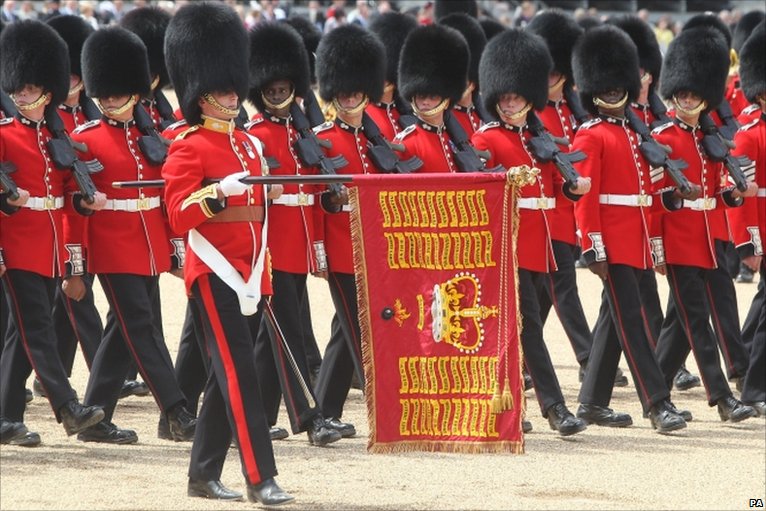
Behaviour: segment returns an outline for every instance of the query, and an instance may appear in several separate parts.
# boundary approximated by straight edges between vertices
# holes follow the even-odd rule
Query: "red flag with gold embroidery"
[[[356,176],[350,192],[352,208],[351,220],[370,434],[368,449],[373,452],[391,452],[415,450],[467,452],[523,452],[521,422],[524,406],[519,338],[520,321],[517,300],[517,266],[514,256],[518,217],[514,202],[516,190],[505,173],[491,174],[374,175]]]

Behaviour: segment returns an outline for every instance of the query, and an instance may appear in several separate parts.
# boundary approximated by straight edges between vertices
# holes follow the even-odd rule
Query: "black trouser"
[[[278,332],[268,314],[264,315],[255,343],[255,357],[263,404],[270,424],[275,424],[279,409],[280,393],[284,399],[294,434],[308,429],[311,419],[320,413],[316,398],[311,388],[304,341],[301,314],[307,276],[274,270],[272,274],[273,295],[271,299],[271,306],[280,329]]]
[[[109,304],[104,336],[95,357],[85,396],[85,404],[104,407],[106,421],[111,421],[118,398],[131,360],[135,363],[144,380],[149,387],[162,412],[166,413],[176,405],[185,403],[185,399],[178,386],[170,356],[162,334],[160,310],[159,276],[146,276],[130,274],[100,274],[99,279]]]
[[[611,400],[615,373],[623,350],[644,412],[645,414],[657,403],[669,397],[669,392],[649,341],[642,306],[642,296],[640,290],[644,279],[654,278],[652,270],[643,270],[620,264],[608,264],[608,277],[604,284],[604,289],[594,342],[579,397],[580,403],[608,406]]]
[[[70,385],[59,355],[51,314],[56,287],[61,279],[45,277],[36,273],[22,270],[8,269],[3,277],[3,286],[10,315],[8,333],[0,361],[0,408],[5,419],[15,422],[22,422],[25,410],[25,383],[33,369],[45,392],[58,421],[60,422],[59,409],[67,402],[77,397]]]
[[[81,277],[86,290],[85,296],[79,301],[71,299],[57,286],[55,299],[53,307],[53,320],[58,342],[58,347],[61,359],[68,376],[71,376],[75,356],[78,344],[80,345],[87,367],[91,368],[104,331],[102,320],[94,302],[93,285],[93,274],[86,274]]]
[[[543,326],[540,316],[540,295],[544,292],[543,288],[546,274],[527,270],[519,268],[518,273],[519,305],[522,318],[521,340],[524,353],[524,359],[527,370],[534,383],[534,389],[543,416],[547,417],[547,410],[554,404],[565,401],[548,351],[543,338]]]
[[[743,342],[748,352],[752,352],[752,343],[755,336],[761,314],[766,308],[766,269],[766,265],[762,264],[759,271],[760,277],[756,293],[753,298],[751,305],[742,327],[741,333]]]
[[[328,277],[330,290],[342,336],[333,334],[325,350],[325,354],[316,385],[316,392],[322,411],[326,417],[340,418],[350,389],[354,370],[363,385],[364,377],[361,349],[361,333],[359,323],[355,276],[351,274],[331,272]]]
[[[320,369],[322,361],[322,356],[316,338],[314,334],[310,309],[310,303],[308,293],[308,289],[304,287],[304,294],[302,302],[301,319],[303,323],[303,331],[304,347],[306,354],[306,358],[309,369],[312,373]]]
[[[749,365],[743,384],[741,398],[745,403],[753,403],[766,400],[766,308],[763,301],[763,294],[761,294],[760,305],[757,305],[758,295],[754,297],[750,311],[756,317],[754,331],[750,344]],[[762,261],[760,272],[760,291],[763,291],[763,285],[766,278],[766,261]]]
[[[209,356],[206,350],[201,319],[196,301],[192,298],[188,298],[185,318],[181,333],[175,365],[175,375],[180,389],[186,399],[187,408],[191,413],[196,415],[200,396],[206,384],[209,367]]]
[[[262,403],[253,351],[253,338],[249,318],[242,315],[236,293],[214,274],[207,274],[198,278],[192,286],[192,293],[198,304],[211,370],[206,383],[205,392],[197,422],[188,473],[190,478],[206,481],[220,479],[224,462],[234,433],[236,439],[243,473],[248,484],[254,485],[277,474],[268,425]],[[260,320],[261,306],[254,317],[256,323]]]
[[[558,269],[554,272],[548,273],[546,277],[545,292],[540,294],[540,313],[542,324],[546,323],[551,307],[553,306],[574,351],[578,363],[582,365],[587,362],[592,343],[592,337],[579,296],[576,279],[575,259],[574,254],[577,250],[577,246],[553,239],[552,246]]]
[[[670,299],[673,303],[672,311],[676,314],[668,314],[656,348],[657,358],[669,389],[674,377],[686,358],[690,347],[696,359],[707,394],[708,403],[712,406],[720,399],[731,394],[727,381],[721,370],[716,342],[709,326],[710,310],[706,296],[711,290],[710,278],[714,270],[696,267],[668,264],[667,269],[667,276],[671,292]],[[674,320],[679,323],[685,335],[685,339],[680,340],[672,333]]]

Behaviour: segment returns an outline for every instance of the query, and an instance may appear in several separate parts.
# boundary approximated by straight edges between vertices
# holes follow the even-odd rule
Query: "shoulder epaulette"
[[[250,128],[263,122],[264,121],[264,117],[259,117],[257,118],[252,120],[248,122],[244,125],[245,130],[249,130]]]
[[[333,127],[334,125],[333,121],[329,121],[324,123],[313,128],[313,132],[316,134],[320,133],[329,129]]]
[[[750,104],[750,105],[743,109],[741,113],[741,114],[745,114],[748,115],[760,109],[760,106],[757,104]]]
[[[183,131],[176,136],[174,140],[182,140],[188,135],[196,131],[200,128],[200,125],[194,125]]]
[[[580,125],[581,126],[577,129],[588,129],[602,122],[601,118],[596,117],[587,121]]]
[[[500,123],[497,121],[493,121],[488,123],[487,123],[480,127],[477,131],[478,132],[482,133],[490,129],[492,129],[500,127]]]
[[[91,129],[99,125],[100,125],[101,121],[99,119],[95,119],[87,122],[77,127],[73,132],[78,134],[90,129]]]
[[[415,131],[416,127],[416,124],[412,124],[399,133],[395,135],[395,140],[401,140],[403,139]]]
[[[673,124],[674,123],[671,121],[659,126],[653,130],[652,130],[651,134],[659,134],[673,125]]]
[[[760,120],[760,118],[756,118],[749,123],[740,127],[739,131],[746,131],[750,129],[758,124]]]
[[[164,129],[169,130],[173,130],[178,129],[187,124],[187,122],[184,118],[171,124]]]
[[[0,119],[0,126],[7,125],[13,123],[14,118],[12,117],[8,117]]]

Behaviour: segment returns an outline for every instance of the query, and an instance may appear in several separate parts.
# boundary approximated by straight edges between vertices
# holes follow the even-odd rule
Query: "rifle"
[[[577,179],[581,177],[572,164],[576,162],[582,161],[588,157],[582,151],[564,152],[559,148],[559,144],[564,145],[569,145],[569,139],[554,137],[548,132],[539,118],[534,112],[527,113],[527,127],[534,136],[529,140],[529,144],[531,151],[536,158],[544,163],[553,162],[561,174],[570,189],[576,187]]]
[[[240,180],[242,183],[255,185],[256,184],[324,184],[349,183],[353,181],[353,175],[339,175],[316,175],[254,176],[246,176]],[[112,183],[112,187],[117,188],[159,188],[164,187],[165,179],[157,179],[155,180],[129,181],[116,181]],[[219,182],[224,178],[212,178],[203,180],[205,185]]]
[[[506,170],[500,165],[490,169],[486,168],[485,161],[490,158],[490,154],[486,151],[478,151],[470,142],[465,131],[460,123],[452,114],[451,109],[444,112],[444,121],[446,129],[454,146],[454,151],[455,162],[461,172],[501,172]]]
[[[653,168],[662,167],[666,170],[675,183],[679,191],[683,194],[688,194],[691,190],[691,185],[682,171],[688,167],[688,163],[681,159],[672,160],[667,157],[671,152],[671,148],[660,144],[652,137],[648,127],[630,108],[625,108],[625,115],[631,129],[638,134],[641,140],[639,145],[639,149],[642,153],[648,162]]]
[[[17,170],[15,165],[12,162],[6,161],[4,162],[0,162],[0,188],[2,188],[3,192],[7,194],[10,200],[15,200],[19,198],[17,185],[9,175]]]
[[[368,152],[371,159],[379,171],[386,173],[393,173],[404,174],[413,172],[421,167],[424,163],[417,156],[413,156],[405,161],[401,161],[393,149],[403,151],[404,147],[399,144],[392,144],[382,136],[379,128],[370,116],[364,111],[362,118],[362,124],[365,135],[368,140]]]
[[[405,129],[410,126],[416,124],[417,119],[409,103],[403,99],[402,99],[397,90],[395,99],[394,100],[396,109],[398,110],[400,115],[398,121],[401,128]]]
[[[564,84],[563,91],[564,97],[570,109],[576,120],[578,125],[582,124],[588,121],[591,116],[584,108],[581,103],[578,95],[574,90],[569,81]]]
[[[483,123],[488,123],[494,121],[491,115],[487,112],[481,99],[480,93],[478,89],[473,91],[472,97],[472,101],[477,114]]]
[[[4,91],[0,91],[0,108],[6,117],[15,117],[18,111],[15,105],[11,99]]]
[[[733,141],[734,137],[740,126],[738,122],[735,118],[728,101],[723,100],[716,110],[719,117],[723,124],[718,128],[719,132],[726,140]]]
[[[89,121],[92,120],[100,119],[102,115],[100,111],[93,100],[87,96],[84,90],[80,92],[79,102],[80,106],[84,115]]]
[[[704,134],[702,141],[703,148],[708,156],[714,161],[724,163],[736,188],[742,192],[746,191],[748,184],[747,179],[741,168],[751,166],[752,162],[747,156],[742,156],[736,157],[731,154],[730,149],[734,148],[734,144],[723,136],[708,113],[701,115],[699,121],[700,127]]]
[[[138,143],[140,149],[151,165],[161,165],[165,160],[167,156],[168,148],[171,142],[160,135],[156,128],[152,119],[141,103],[134,107],[134,117],[136,125],[143,135],[139,138]]]
[[[161,130],[165,128],[177,121],[174,114],[172,107],[161,89],[155,89],[154,96],[155,104],[158,112],[161,118],[160,125]]]
[[[90,204],[94,203],[94,196],[97,191],[89,174],[103,171],[103,165],[96,159],[85,162],[81,161],[75,152],[75,149],[82,152],[87,151],[87,147],[83,144],[75,142],[71,139],[65,130],[63,122],[55,108],[46,108],[45,117],[47,126],[53,137],[47,143],[48,150],[54,163],[59,170],[71,170],[82,195],[86,202]]]
[[[649,108],[656,119],[651,124],[650,128],[653,129],[672,121],[667,114],[667,108],[655,91],[653,90],[649,93],[648,98]]]

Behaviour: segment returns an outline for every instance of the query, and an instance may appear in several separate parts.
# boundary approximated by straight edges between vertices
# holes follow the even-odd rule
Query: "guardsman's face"
[[[133,116],[132,107],[123,112],[117,112],[120,108],[125,106],[131,99],[131,95],[120,95],[118,96],[113,96],[98,98],[98,101],[106,116],[117,121],[129,121]]]
[[[607,91],[597,95],[598,98],[603,101],[611,104],[619,102],[623,98],[625,94],[625,90],[621,88],[618,88],[613,90]]]
[[[548,87],[551,87],[557,84],[562,77],[562,74],[556,71],[549,73],[548,83]]]
[[[648,90],[653,81],[653,76],[646,70],[640,67],[641,85],[641,95],[648,93]]]
[[[44,93],[44,89],[38,85],[26,84],[23,88],[12,93],[12,99],[19,105],[23,106],[32,104],[40,98]]]
[[[691,111],[698,107],[702,103],[703,99],[698,95],[693,92],[689,91],[679,91],[675,96],[676,100],[683,109]]]
[[[293,88],[291,82],[287,80],[277,80],[270,83],[262,90],[264,96],[268,102],[277,105],[286,100],[292,92]]]
[[[521,111],[528,103],[524,97],[514,93],[508,93],[501,95],[498,101],[498,106],[505,116],[511,116]]]
[[[345,109],[350,110],[360,105],[360,104],[364,99],[365,95],[361,92],[356,92],[352,93],[338,93],[337,100],[341,107]]]
[[[443,101],[443,97],[436,95],[416,95],[414,99],[415,105],[418,110],[425,112],[431,110],[437,106]]]

